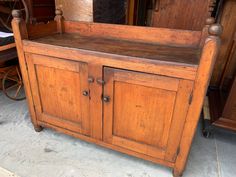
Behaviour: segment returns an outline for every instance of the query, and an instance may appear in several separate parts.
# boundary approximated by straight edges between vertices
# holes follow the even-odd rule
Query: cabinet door
[[[104,68],[104,77],[105,83],[103,96],[104,104],[104,126],[103,137],[105,142],[156,158],[163,159],[170,161],[175,161],[182,132],[186,116],[189,105],[189,101],[193,85],[192,81],[185,80],[150,74],[136,72],[109,68]]]
[[[43,56],[27,54],[27,62],[30,81],[37,118],[39,121],[80,133],[87,135],[89,135],[90,131],[89,110],[89,92],[87,80],[88,78],[88,67],[86,63],[78,62]]]

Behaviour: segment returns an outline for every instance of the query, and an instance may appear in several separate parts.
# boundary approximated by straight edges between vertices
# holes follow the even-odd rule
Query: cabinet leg
[[[212,133],[213,127],[211,125],[210,121],[205,119],[204,116],[203,111],[201,115],[202,125],[202,134],[205,138],[209,138],[212,137]]]
[[[41,132],[43,129],[44,128],[38,125],[34,125],[34,130],[37,132]]]
[[[173,177],[182,177],[183,173],[182,175],[182,172],[180,172],[175,169],[172,170]]]

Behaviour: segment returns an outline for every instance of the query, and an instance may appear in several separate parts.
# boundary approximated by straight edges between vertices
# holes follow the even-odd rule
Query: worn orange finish
[[[18,12],[13,12],[14,18],[12,24],[14,32],[29,105],[32,121],[36,131],[41,131],[43,127],[49,127],[65,133],[93,143],[173,168],[175,177],[180,176],[184,170],[187,159],[201,110],[202,105],[220,43],[219,36],[221,32],[221,26],[208,23],[203,31],[191,31],[113,25],[79,22],[64,21],[61,11],[57,10],[56,21],[45,24],[25,25]]]

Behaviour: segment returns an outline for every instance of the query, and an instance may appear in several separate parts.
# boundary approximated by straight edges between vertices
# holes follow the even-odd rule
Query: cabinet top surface
[[[73,34],[65,33],[63,34],[57,34],[36,39],[32,40],[35,42],[59,46],[92,51],[111,54],[126,56],[132,57],[136,57],[144,59],[158,60],[167,62],[171,62],[184,64],[191,65],[198,65],[199,63],[200,55],[201,50],[197,48],[177,47],[160,45],[152,43],[145,43],[128,41],[106,38],[102,38],[87,36],[82,36],[78,34]]]

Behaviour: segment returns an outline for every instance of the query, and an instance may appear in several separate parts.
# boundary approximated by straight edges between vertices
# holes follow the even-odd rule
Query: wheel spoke
[[[11,77],[7,76],[6,80],[9,80],[14,81],[18,83],[18,80]]]
[[[18,98],[17,97],[22,87],[22,85],[19,85],[16,92],[14,96],[14,98]]]
[[[20,82],[22,80],[21,75],[19,71],[18,67],[16,67],[17,74],[19,78]]]
[[[0,16],[0,23],[6,28],[11,31],[13,30],[4,22],[4,21]]]
[[[14,4],[12,9],[14,9],[16,5],[17,1],[14,1]]]
[[[10,14],[7,19],[6,23],[8,24],[9,21],[12,15]],[[14,9],[16,4],[16,0],[11,8],[12,9]]]
[[[6,21],[6,24],[8,24],[10,19],[12,15],[9,15]]]
[[[25,14],[25,21],[26,23],[29,22],[29,10],[27,6],[27,4],[25,0],[21,0],[22,3],[24,8]]]
[[[12,3],[10,1],[8,4],[8,8],[9,6],[11,10],[12,8]]]
[[[18,87],[18,83],[16,84],[15,84],[5,89],[5,90],[9,90],[16,87],[17,85]]]

